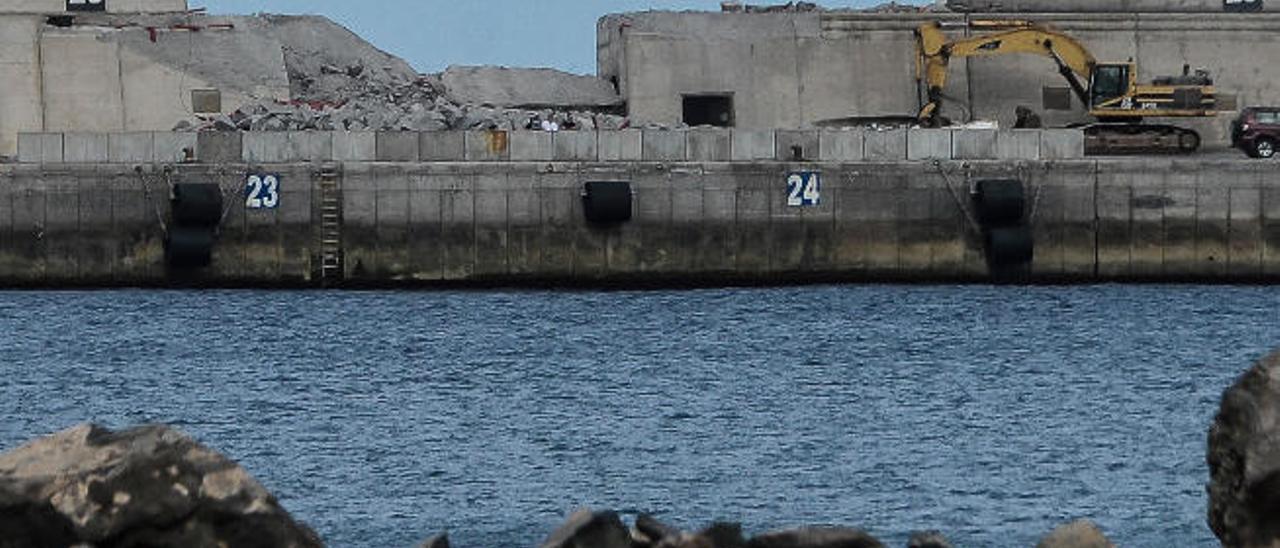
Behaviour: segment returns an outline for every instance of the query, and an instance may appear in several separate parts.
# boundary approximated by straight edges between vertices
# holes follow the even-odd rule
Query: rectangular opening
[[[1043,89],[1043,110],[1072,110],[1072,91],[1069,87],[1045,86]]]
[[[102,12],[106,11],[106,0],[66,0],[66,11],[89,12]]]
[[[196,89],[191,91],[192,104],[193,112],[197,114],[216,114],[222,112],[221,96],[220,91],[216,89]]]
[[[703,126],[728,127],[734,127],[735,121],[733,99],[733,95],[729,93],[714,93],[710,94],[691,94],[683,96],[683,122],[690,127]]]

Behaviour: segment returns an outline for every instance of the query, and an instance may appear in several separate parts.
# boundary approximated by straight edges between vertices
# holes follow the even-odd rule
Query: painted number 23
[[[278,207],[280,199],[279,188],[279,178],[275,175],[255,175],[248,176],[246,187],[246,209],[273,209]]]
[[[818,206],[820,202],[820,174],[813,172],[799,172],[790,174],[787,180],[787,206],[792,207]]]

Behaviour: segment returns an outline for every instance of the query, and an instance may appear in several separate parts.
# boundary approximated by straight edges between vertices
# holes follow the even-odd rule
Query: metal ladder
[[[324,169],[319,174],[318,188],[319,192],[319,235],[319,281],[323,288],[339,284],[344,278],[344,264],[342,244],[342,227],[343,221],[342,198],[339,172],[331,169]]]

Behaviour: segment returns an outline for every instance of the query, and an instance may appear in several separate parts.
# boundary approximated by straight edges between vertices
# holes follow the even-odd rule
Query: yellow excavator
[[[952,40],[944,34],[941,23],[929,21],[917,28],[917,78],[926,92],[917,121],[928,128],[946,124],[941,109],[949,62],[954,57],[993,56],[1018,53],[1038,54],[1052,59],[1074,93],[1098,122],[1084,127],[1089,142],[1096,144],[1091,152],[1100,153],[1135,150],[1190,153],[1200,146],[1200,135],[1193,130],[1174,126],[1141,123],[1147,117],[1212,117],[1218,115],[1216,91],[1209,73],[1202,71],[1189,75],[1189,67],[1184,66],[1183,75],[1157,78],[1150,84],[1138,84],[1136,63],[1101,63],[1077,40],[1047,25],[1026,21],[973,21],[968,26],[991,33]]]

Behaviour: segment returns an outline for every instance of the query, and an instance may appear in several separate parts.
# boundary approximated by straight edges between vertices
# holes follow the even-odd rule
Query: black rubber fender
[[[586,182],[582,191],[583,209],[587,221],[596,224],[616,224],[632,220],[633,204],[633,194],[630,182],[618,181]]]
[[[980,224],[986,229],[1016,225],[1022,222],[1026,205],[1026,199],[1024,187],[1021,181],[1012,179],[996,179],[994,180],[980,180],[976,182],[972,197]]]
[[[166,237],[165,245],[166,259],[170,267],[183,269],[204,268],[210,265],[212,261],[212,252],[215,240],[214,229],[206,227],[195,227],[173,226]]]
[[[220,185],[208,183],[178,183],[173,186],[171,205],[174,225],[190,227],[216,227],[221,221],[223,213],[223,198]]]
[[[988,263],[993,267],[1006,267],[1030,264],[1034,257],[1034,241],[1031,228],[1027,226],[1014,226],[1008,227],[994,228],[986,232],[986,248]]]

